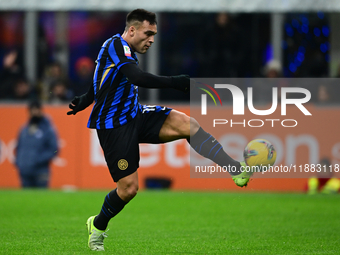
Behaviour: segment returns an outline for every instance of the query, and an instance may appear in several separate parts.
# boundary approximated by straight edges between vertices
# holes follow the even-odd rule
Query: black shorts
[[[142,111],[139,110],[135,118],[126,124],[120,127],[111,129],[97,129],[98,136],[111,176],[116,183],[120,179],[133,173],[138,169],[140,157],[139,148],[139,143],[148,143],[157,144],[162,142],[159,139],[159,132],[165,120],[171,111],[173,109],[160,106],[148,106],[142,105]]]

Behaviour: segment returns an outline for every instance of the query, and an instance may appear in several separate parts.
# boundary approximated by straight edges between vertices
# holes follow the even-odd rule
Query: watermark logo
[[[223,106],[222,103],[222,101],[219,95],[214,88],[207,84],[199,82],[196,82],[201,85],[202,85],[206,88],[198,87],[201,90],[207,93],[207,94],[205,94],[202,94],[201,97],[202,106],[201,109],[201,113],[202,115],[206,115],[207,113],[207,95],[208,94],[212,99],[214,102],[215,106],[217,106],[217,104],[215,98],[212,93],[208,90],[207,89],[207,88],[209,89],[213,92],[218,99],[220,103],[221,106]]]
[[[197,87],[206,93],[206,94],[201,94],[201,115],[207,115],[208,111],[207,102],[207,94],[214,100],[215,107],[217,104],[215,97],[219,100],[221,106],[223,106],[221,98],[215,89],[226,89],[231,92],[232,98],[233,115],[245,115],[245,96],[242,90],[237,86],[230,84],[214,84],[214,87],[201,82],[197,82],[205,87]],[[281,116],[287,116],[287,105],[295,105],[304,115],[308,116],[312,115],[303,104],[309,102],[311,98],[311,94],[308,89],[297,87],[281,87],[280,96],[281,94]],[[262,127],[266,122],[270,122],[273,128],[274,126],[274,122],[279,121],[283,127],[294,127],[299,123],[293,119],[286,119],[282,120],[278,119],[253,119],[241,122],[233,122],[233,120],[221,119],[214,119],[213,126],[230,123],[231,127],[236,124],[241,124],[245,127],[247,123],[249,127]],[[259,116],[266,116],[275,112],[278,106],[279,96],[277,87],[272,87],[271,102],[271,107],[268,109],[256,109],[254,105],[253,92],[253,87],[247,87],[247,107],[252,114]],[[300,98],[288,98],[289,93],[297,94],[301,96]]]

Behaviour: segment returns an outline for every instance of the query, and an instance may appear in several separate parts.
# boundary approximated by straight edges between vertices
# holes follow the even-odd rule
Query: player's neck
[[[134,48],[132,46],[129,35],[128,34],[125,30],[124,32],[121,36],[128,44],[133,51],[134,51]]]
[[[126,31],[124,31],[124,32],[121,36],[129,45],[131,48],[131,44],[129,38],[129,37]]]
[[[127,40],[127,33],[125,30],[121,36],[126,42]]]

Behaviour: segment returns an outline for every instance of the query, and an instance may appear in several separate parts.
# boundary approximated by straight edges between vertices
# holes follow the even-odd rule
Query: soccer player
[[[108,193],[99,214],[88,219],[87,224],[89,237],[88,244],[91,250],[104,250],[103,240],[106,236],[105,231],[111,218],[118,214],[130,200],[134,198],[138,190],[138,170],[140,157],[139,150],[139,143],[152,143],[156,144],[169,142],[179,139],[187,139],[191,146],[200,154],[212,160],[221,166],[235,166],[239,171],[232,173],[234,182],[239,186],[246,186],[252,173],[240,171],[241,165],[245,166],[244,162],[240,163],[229,157],[215,138],[203,130],[195,119],[191,118],[183,113],[163,106],[154,106],[140,105],[138,101],[138,87],[153,88],[172,88],[188,93],[190,89],[190,78],[186,75],[170,76],[170,77],[154,75],[143,71],[138,67],[138,60],[136,53],[144,54],[151,46],[157,33],[156,14],[139,8],[127,14],[125,31],[122,35],[117,34],[105,41],[100,50],[96,63],[93,84],[87,93],[79,97],[75,97],[70,105],[71,110],[67,114],[75,114],[87,107],[95,101],[88,123],[88,128],[96,129],[98,136],[111,176],[117,184],[117,188]]]

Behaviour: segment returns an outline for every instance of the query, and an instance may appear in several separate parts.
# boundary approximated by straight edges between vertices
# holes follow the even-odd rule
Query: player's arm
[[[67,115],[75,115],[76,113],[85,109],[94,102],[94,89],[92,83],[91,85],[88,92],[78,97],[77,95],[71,102],[71,104],[69,104],[69,109],[70,107],[71,111],[67,112]]]
[[[190,78],[188,75],[168,76],[160,76],[151,74],[142,70],[135,64],[129,63],[121,66],[120,70],[128,79],[132,84],[142,87],[149,88],[173,88],[185,92],[189,92],[190,88]]]

